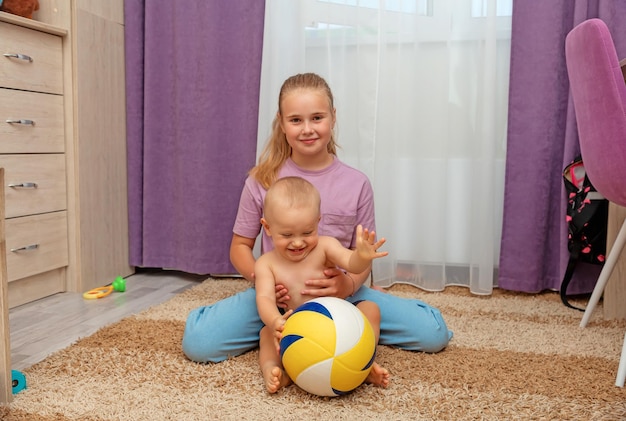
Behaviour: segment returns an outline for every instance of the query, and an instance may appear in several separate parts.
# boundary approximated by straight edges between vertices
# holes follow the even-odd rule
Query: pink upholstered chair
[[[620,206],[626,206],[626,86],[612,37],[605,23],[599,19],[589,19],[578,25],[567,35],[565,45],[566,61],[578,130],[581,153],[586,171],[592,184],[608,200]],[[602,294],[607,281],[611,274],[626,242],[626,221],[621,228],[606,260],[583,317],[580,326],[585,327]],[[626,376],[626,335],[616,381],[617,386],[623,387]]]

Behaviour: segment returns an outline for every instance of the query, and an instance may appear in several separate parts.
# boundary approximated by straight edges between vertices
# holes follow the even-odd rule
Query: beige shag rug
[[[391,371],[392,383],[386,390],[365,384],[349,395],[337,398],[322,398],[310,395],[293,385],[272,396],[265,392],[257,364],[258,351],[254,351],[218,364],[196,364],[186,359],[180,349],[186,314],[195,307],[213,302],[248,287],[245,280],[210,279],[165,303],[106,327],[24,371],[29,388],[16,395],[12,404],[0,408],[0,419],[37,421],[72,420],[353,420],[626,420],[626,390],[613,386],[626,323],[602,321],[600,307],[586,330],[578,327],[582,313],[566,308],[555,293],[528,295],[496,290],[491,298],[471,296],[464,288],[447,288],[443,293],[428,293],[407,285],[395,285],[388,293],[421,299],[441,309],[445,319],[455,335],[448,348],[437,354],[416,353],[380,346],[377,360]]]

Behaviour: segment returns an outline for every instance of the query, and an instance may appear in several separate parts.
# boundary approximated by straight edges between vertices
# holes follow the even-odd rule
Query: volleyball
[[[372,326],[362,312],[350,302],[335,297],[320,297],[309,301],[298,307],[286,321],[280,343],[280,353],[284,369],[297,386],[314,395],[335,397],[349,393],[363,383],[370,371],[374,360],[376,349],[375,335]]]

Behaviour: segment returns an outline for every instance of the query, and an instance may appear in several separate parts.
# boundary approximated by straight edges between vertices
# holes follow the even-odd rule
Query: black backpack
[[[582,311],[585,310],[569,304],[567,297],[567,288],[570,282],[576,266],[580,262],[602,265],[605,259],[607,230],[608,208],[608,200],[598,193],[587,177],[581,157],[579,156],[563,170],[563,177],[568,197],[566,217],[568,228],[568,248],[570,255],[566,271],[560,289],[561,301],[568,307]]]

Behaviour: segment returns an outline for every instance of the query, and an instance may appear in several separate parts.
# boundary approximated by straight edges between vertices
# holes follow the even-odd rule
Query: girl
[[[375,231],[373,190],[366,175],[337,159],[334,132],[336,117],[332,92],[324,79],[311,72],[290,77],[282,85],[278,100],[278,111],[274,120],[271,135],[260,157],[258,165],[251,170],[243,188],[230,249],[231,262],[241,275],[254,283],[254,243],[261,229],[265,192],[275,180],[288,176],[299,176],[309,181],[320,191],[322,207],[318,234],[335,237],[345,248],[355,248],[355,227],[360,224]],[[305,290],[288,292],[284,287],[276,285],[277,302],[290,300],[290,294],[345,298],[352,302],[366,300],[375,302],[381,311],[380,344],[394,346],[413,351],[438,352],[446,347],[452,335],[438,310],[421,301],[402,298],[363,286],[371,267],[360,273],[350,273],[334,268],[324,270],[325,278],[307,280]],[[256,348],[259,342],[259,331],[263,326],[256,309],[254,287],[211,305],[198,308],[189,313],[183,338],[183,351],[191,360],[201,362],[218,362]],[[262,254],[272,249],[271,239],[263,235],[261,248]]]

